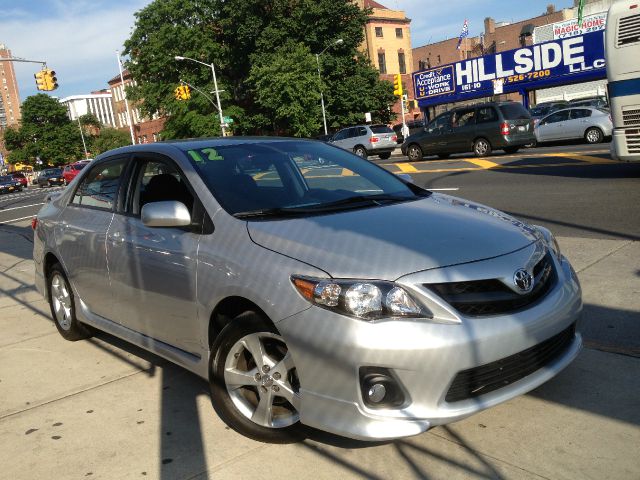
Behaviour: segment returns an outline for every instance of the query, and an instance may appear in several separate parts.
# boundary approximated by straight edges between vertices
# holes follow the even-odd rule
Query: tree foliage
[[[20,127],[7,129],[5,133],[5,144],[10,153],[8,158],[11,163],[24,163],[35,165],[36,158],[40,158],[45,164],[61,165],[83,157],[83,148],[79,128],[68,119],[66,108],[55,99],[45,94],[38,94],[29,97],[22,103],[22,121]]]
[[[92,155],[96,156],[109,150],[129,145],[131,144],[130,134],[127,132],[113,128],[107,127],[102,127],[97,135],[90,137],[90,142],[87,146]]]
[[[379,81],[378,72],[360,51],[367,14],[350,1],[320,0],[155,0],[136,14],[136,24],[131,36],[124,45],[130,59],[127,66],[138,84],[128,89],[130,97],[141,102],[142,110],[148,115],[158,112],[170,115],[164,134],[165,138],[220,134],[217,108],[203,95],[192,89],[192,99],[187,102],[176,101],[172,92],[182,79],[208,93],[213,90],[211,69],[188,60],[176,61],[175,56],[189,57],[207,64],[214,62],[224,113],[234,118],[234,132],[244,134],[271,133],[307,136],[319,133],[321,128],[320,91],[324,92],[328,124],[335,128],[364,121],[364,112],[371,111],[375,121],[389,121],[391,117],[388,107],[394,100],[391,83]],[[324,51],[320,57],[321,79],[318,78],[316,55]],[[335,45],[338,38],[344,41]]]

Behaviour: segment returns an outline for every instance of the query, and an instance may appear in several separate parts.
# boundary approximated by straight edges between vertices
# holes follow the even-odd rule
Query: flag
[[[463,24],[462,30],[460,34],[457,46],[458,51],[461,47],[461,46],[463,38],[467,38],[469,33],[468,28],[468,21],[466,18]]]
[[[582,27],[583,21],[583,13],[585,0],[579,0],[578,8],[578,12],[577,23],[579,27]]]

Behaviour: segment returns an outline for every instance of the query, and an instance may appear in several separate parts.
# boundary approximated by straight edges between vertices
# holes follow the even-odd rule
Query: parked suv
[[[533,122],[529,113],[521,104],[514,102],[493,102],[457,108],[442,114],[428,124],[423,131],[408,137],[402,145],[402,153],[408,156],[410,161],[419,161],[426,155],[436,155],[443,159],[454,153],[474,152],[479,157],[490,155],[493,149],[502,149],[508,153],[515,153],[521,147],[535,142]]]
[[[393,151],[397,146],[397,136],[393,130],[387,125],[360,125],[340,130],[334,135],[330,142],[344,149],[353,151],[358,156],[365,158],[370,155],[377,155],[382,159],[388,159]]]

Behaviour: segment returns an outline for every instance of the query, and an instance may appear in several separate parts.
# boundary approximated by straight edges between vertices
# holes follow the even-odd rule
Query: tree
[[[218,134],[218,111],[196,90],[188,102],[176,102],[172,92],[182,79],[208,92],[213,89],[210,69],[189,61],[175,62],[174,56],[190,57],[208,64],[214,62],[224,112],[234,118],[234,132],[247,134],[271,133],[307,136],[319,133],[321,125],[320,90],[325,94],[329,124],[338,127],[364,121],[364,112],[371,111],[375,121],[387,121],[391,119],[388,107],[394,100],[391,83],[380,81],[378,73],[367,57],[360,52],[368,12],[359,9],[355,2],[327,0],[155,0],[136,14],[136,24],[131,36],[125,43],[125,50],[131,60],[126,64],[137,84],[127,90],[131,98],[140,102],[145,115],[161,112],[170,115],[164,134],[165,138]],[[324,52],[321,56],[321,82],[317,77],[316,54]],[[339,37],[344,42],[334,44]]]
[[[106,151],[125,146],[130,145],[131,141],[129,133],[114,128],[104,127],[99,131],[99,135],[91,137],[88,147],[92,154],[92,155],[96,156]]]
[[[83,148],[79,128],[68,119],[66,108],[55,99],[45,94],[38,94],[29,97],[22,103],[22,121],[20,127],[7,129],[5,133],[5,144],[10,153],[8,158],[11,163],[19,162],[34,165],[37,157],[45,164],[61,165],[83,157]]]

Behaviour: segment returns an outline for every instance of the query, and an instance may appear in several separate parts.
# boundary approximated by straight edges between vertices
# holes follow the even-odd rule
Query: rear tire
[[[299,384],[295,366],[286,344],[273,325],[256,312],[248,311],[235,318],[223,328],[211,347],[209,370],[212,405],[221,419],[238,433],[258,441],[270,443],[289,443],[301,441],[306,435],[307,429],[299,421],[299,409],[300,405]]]
[[[75,341],[87,338],[91,336],[89,329],[78,320],[76,315],[74,295],[64,271],[59,263],[55,263],[51,268],[47,278],[47,284],[48,296],[52,317],[57,328],[61,336],[67,340],[71,341]]]
[[[410,161],[419,161],[423,159],[423,152],[420,146],[416,144],[412,144],[408,146],[407,151],[407,156]]]
[[[590,127],[585,133],[584,137],[587,143],[592,144],[597,144],[602,142],[604,138],[604,134],[599,128],[595,127]]]
[[[366,149],[362,146],[356,146],[354,149],[354,153],[358,156],[362,158],[366,159],[368,155]]]
[[[492,150],[491,144],[484,138],[479,138],[474,142],[473,149],[474,154],[478,157],[485,157],[491,154]]]

